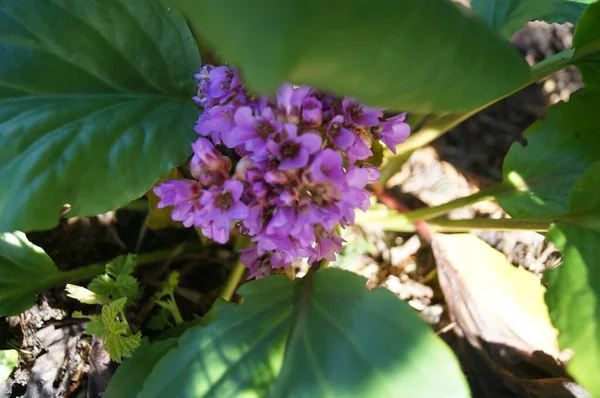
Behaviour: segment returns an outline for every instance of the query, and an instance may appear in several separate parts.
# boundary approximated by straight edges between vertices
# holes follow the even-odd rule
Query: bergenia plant
[[[374,156],[370,148],[374,141],[383,140],[392,150],[406,139],[410,131],[403,114],[384,120],[382,110],[366,107],[354,99],[340,97],[308,87],[296,87],[288,83],[282,84],[275,97],[253,96],[245,87],[237,71],[228,66],[205,65],[195,76],[198,83],[198,92],[194,99],[203,109],[194,130],[203,136],[192,143],[193,154],[189,166],[192,179],[170,180],[156,186],[153,192],[161,198],[157,208],[173,207],[172,218],[186,226],[199,228],[204,236],[220,243],[227,243],[234,224],[239,235],[250,236],[251,246],[241,250],[241,261],[248,268],[250,279],[269,275],[274,270],[287,270],[296,261],[306,258],[311,265],[323,260],[333,261],[342,248],[343,239],[339,236],[339,228],[353,225],[355,209],[367,210],[370,206],[367,184],[377,182],[379,171],[368,160]],[[221,154],[219,146],[234,150],[235,160]]]
[[[600,121],[600,2],[577,0],[471,0],[467,5],[449,0],[347,1],[141,0],[0,0],[0,316],[13,317],[29,310],[36,296],[56,286],[66,287],[69,315],[119,365],[103,394],[107,397],[230,397],[245,396],[366,397],[413,396],[436,397],[495,396],[550,396],[574,381],[593,396],[600,395]],[[533,124],[509,150],[503,165],[503,181],[467,196],[437,206],[411,209],[387,185],[413,153],[492,104],[571,65],[579,68],[586,86],[548,110],[547,117]],[[488,347],[505,344],[477,328],[482,324],[498,326],[496,314],[469,317],[475,307],[460,286],[469,278],[448,272],[449,267],[477,263],[477,272],[488,276],[518,272],[496,251],[471,235],[453,233],[481,230],[537,231],[562,252],[562,265],[526,282],[535,293],[536,319],[521,317],[511,332],[545,323],[557,350],[530,344],[510,346],[544,371],[534,381],[498,362]],[[431,248],[439,268],[424,279],[438,281],[447,307],[450,328],[433,330],[412,307],[385,288],[367,289],[365,280],[339,262],[356,229],[415,233],[423,246]],[[91,266],[69,267],[41,236],[80,217],[109,216],[116,210],[147,214],[137,242],[121,242],[121,253],[102,253]],[[531,20],[574,24],[573,46],[530,67],[508,43],[514,33]],[[193,290],[193,280],[213,257],[225,262],[226,274],[214,293]],[[460,219],[445,217],[453,210],[491,199],[497,201],[509,217]],[[502,382],[502,391],[472,371],[474,351]],[[146,229],[177,232],[153,249],[143,246]],[[534,350],[553,359],[540,366]],[[26,372],[31,359],[21,359],[18,372]],[[76,384],[69,391],[85,391]],[[450,331],[453,339],[438,336]]]

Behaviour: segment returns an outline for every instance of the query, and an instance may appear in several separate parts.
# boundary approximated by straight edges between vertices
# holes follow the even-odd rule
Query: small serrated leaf
[[[96,293],[83,287],[77,285],[67,284],[65,288],[67,292],[67,296],[75,299],[82,303],[87,304],[103,304],[109,302],[108,298],[102,295]]]
[[[161,290],[156,293],[156,298],[159,299],[163,298],[165,296],[172,295],[175,289],[179,283],[179,279],[180,273],[174,270],[169,276],[169,277],[163,284]]]
[[[89,290],[97,294],[112,298],[114,291],[114,281],[108,274],[103,274],[96,277],[92,280],[88,286]]]
[[[127,303],[130,304],[137,298],[139,289],[139,283],[135,277],[128,275],[118,275],[114,283],[114,288],[113,299],[127,298]]]
[[[115,278],[121,275],[131,275],[133,272],[137,264],[137,255],[133,254],[128,254],[126,255],[117,257],[107,264],[106,269],[106,273],[111,276]]]
[[[91,321],[87,323],[86,328],[86,330],[87,334],[96,336],[103,339],[106,335],[106,330],[103,321],[101,317],[96,316],[96,317],[91,320]]]
[[[127,299],[125,298],[121,298],[105,305],[102,308],[102,312],[101,316],[102,320],[105,325],[110,325],[111,323],[118,322],[116,319],[120,314],[124,310]]]
[[[105,340],[104,345],[110,356],[114,361],[120,363],[123,357],[130,357],[135,349],[140,345],[141,341],[141,332],[139,332],[130,336],[124,336],[117,334],[109,334]]]

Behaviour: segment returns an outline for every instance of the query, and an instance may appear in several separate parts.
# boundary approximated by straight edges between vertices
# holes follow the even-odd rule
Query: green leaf
[[[274,92],[281,82],[287,81],[326,89],[341,95],[353,96],[370,105],[392,109],[418,112],[467,110],[486,104],[525,83],[529,77],[527,65],[508,43],[495,35],[483,21],[447,0],[406,0],[375,4],[371,1],[316,0],[294,1],[266,0],[251,1],[241,0],[174,0],[184,12],[195,32],[212,44],[223,58],[239,67],[249,87],[259,92]]]
[[[200,64],[197,48],[182,15],[161,0],[132,1],[120,0],[26,0],[20,1],[0,0],[0,55],[3,61],[0,65],[0,231],[44,229],[57,226],[63,205],[71,205],[70,216],[95,215],[124,205],[145,193],[155,180],[186,159],[190,152],[188,144],[194,139],[193,124],[198,112],[190,98],[194,93],[193,74]]]
[[[600,2],[596,2],[588,7],[584,13],[576,26],[575,33],[573,39],[573,47],[575,47],[575,57],[580,58],[575,64],[581,69],[584,82],[587,88],[600,88]]]
[[[109,301],[108,297],[98,294],[92,291],[80,286],[71,284],[67,284],[65,288],[67,296],[75,299],[82,303],[87,304],[103,304]]]
[[[111,298],[114,293],[114,281],[108,274],[103,274],[96,277],[92,280],[88,286],[89,290],[97,294]]]
[[[178,271],[173,271],[169,276],[167,280],[164,282],[160,291],[156,293],[156,299],[160,299],[166,296],[172,296],[174,293],[174,289],[178,286],[179,282],[180,275]]]
[[[89,290],[97,294],[110,298],[111,300],[115,300],[123,298],[127,298],[129,304],[132,304],[138,296],[139,290],[139,283],[135,277],[128,275],[129,271],[125,268],[116,271],[116,268],[110,268],[112,264],[108,264],[107,271],[117,276],[115,280],[108,274],[103,274],[96,277],[92,280],[88,286]],[[123,274],[119,274],[122,270]]]
[[[0,384],[4,381],[9,377],[13,370],[18,364],[19,356],[17,350],[0,350]]]
[[[142,334],[138,331],[135,335],[124,336],[117,334],[110,333],[104,342],[104,346],[112,359],[117,362],[120,363],[124,357],[131,357],[136,348],[140,345]]]
[[[102,306],[101,316],[93,315],[72,314],[76,317],[88,317],[92,320],[86,326],[87,333],[95,335],[103,340],[104,345],[112,360],[120,363],[123,357],[130,357],[135,349],[141,342],[141,332],[132,335],[126,319],[122,319],[121,315],[126,305],[126,298],[122,298]]]
[[[245,284],[239,291],[244,298],[242,305],[222,305],[218,307],[218,317],[206,327],[192,327],[180,339],[177,346],[161,359],[147,378],[140,396],[149,397],[179,396],[196,397],[210,396],[337,397],[387,397],[392,396],[469,397],[468,387],[452,352],[410,308],[385,288],[368,292],[365,279],[349,272],[333,268],[319,271],[310,278],[292,282],[282,275],[269,277]]]
[[[119,275],[116,279],[114,284],[115,292],[113,295],[113,299],[118,299],[123,297],[128,298],[128,302],[131,303],[137,298],[139,289],[139,283],[135,277],[127,275]]]
[[[83,315],[83,317],[87,317],[91,319],[86,326],[86,332],[90,335],[94,335],[99,338],[103,339],[107,336],[107,331],[103,322],[100,316],[90,315]],[[78,313],[75,317],[76,318],[82,317]]]
[[[597,376],[600,372],[600,267],[598,263],[600,256],[600,163],[596,163],[577,181],[571,193],[569,204],[569,214],[566,218],[569,222],[557,222],[547,234],[563,255],[563,264],[544,275],[549,288],[545,296],[553,323],[559,331],[559,343],[562,348],[571,348],[575,354],[567,364],[568,372],[594,396],[600,396],[600,381]]]
[[[561,214],[567,211],[569,194],[577,178],[595,162],[600,159],[600,120],[597,113],[600,108],[600,96],[598,92],[585,89],[572,95],[569,103],[560,103],[550,108],[546,119],[535,123],[523,134],[528,143],[525,147],[518,143],[513,144],[504,161],[503,171],[505,183],[513,186],[517,190],[496,197],[501,205],[512,217],[543,217]]]
[[[143,340],[139,347],[131,357],[127,359],[118,367],[116,372],[111,379],[110,383],[104,394],[105,398],[125,398],[136,397],[141,390],[143,382],[159,360],[176,344],[177,340],[175,337],[150,344],[147,340]]]
[[[117,334],[125,333],[127,329],[127,325],[126,320],[119,318],[126,305],[126,299],[122,298],[107,304],[103,306],[100,318],[101,320],[107,335],[112,333]]]
[[[115,278],[119,276],[127,276],[133,273],[134,269],[137,265],[137,255],[133,254],[129,254],[120,256],[112,260],[107,264],[106,269],[106,273]]]
[[[554,22],[559,23],[570,22],[575,24],[587,6],[593,0],[471,0],[471,8],[490,24],[493,28],[501,33],[504,37],[509,38],[526,23],[532,20],[542,20],[550,23]]]
[[[67,274],[58,270],[51,258],[40,248],[28,241],[27,237],[21,232],[0,234],[0,316],[12,316],[17,315],[31,307],[35,296],[38,292],[54,286],[64,280]]]
[[[17,350],[0,350],[0,384],[4,381],[9,377],[13,370],[18,364],[19,360],[19,355]]]

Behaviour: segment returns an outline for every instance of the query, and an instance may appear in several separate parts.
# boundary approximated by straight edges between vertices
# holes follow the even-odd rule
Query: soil
[[[501,179],[503,158],[512,144],[522,142],[522,132],[535,121],[543,118],[548,105],[568,98],[571,93],[583,85],[576,69],[568,69],[539,84],[533,85],[468,120],[426,148],[417,151],[399,174],[391,178],[389,186],[407,207],[437,204],[472,193]],[[68,316],[75,310],[90,312],[89,306],[83,306],[66,296],[63,289],[55,288],[40,294],[32,308],[19,316],[0,319],[0,349],[20,348],[20,363],[7,382],[0,383],[0,397],[100,397],[115,367],[109,360],[100,342],[84,333],[84,323]],[[435,271],[435,261],[430,248],[415,235],[354,228],[347,233],[348,246],[338,261],[339,265],[367,277],[369,287],[384,286],[406,301],[443,337],[457,350],[467,373],[471,372],[469,354],[460,348]],[[128,252],[139,253],[165,248],[175,248],[187,242],[198,242],[194,230],[171,228],[155,231],[145,227],[146,211],[120,210],[95,217],[81,217],[65,220],[56,229],[26,234],[30,240],[44,249],[62,270],[107,260]],[[207,243],[196,253],[178,262],[157,264],[147,267],[138,275],[142,283],[142,297],[151,297],[171,270],[177,269],[182,275],[182,284],[176,292],[184,319],[201,316],[208,311],[229,274],[235,255],[233,247]],[[541,235],[534,233],[485,232],[478,234],[482,239],[505,254],[514,265],[521,265],[538,274],[560,263],[560,255]],[[572,26],[547,24],[534,22],[516,34],[513,42],[529,63],[535,63],[569,46],[572,36]],[[496,203],[484,203],[451,213],[453,217],[497,217],[505,215]],[[140,300],[140,306],[128,314],[134,329],[141,328],[157,309]],[[154,331],[144,327],[143,332],[152,336]],[[585,396],[567,392],[564,396]]]

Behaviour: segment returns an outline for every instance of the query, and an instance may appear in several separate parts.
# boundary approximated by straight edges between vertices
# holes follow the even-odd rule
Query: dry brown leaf
[[[489,343],[500,344],[517,349],[529,354],[539,351],[556,358],[560,355],[557,340],[557,332],[552,326],[544,300],[544,289],[537,277],[525,269],[512,266],[503,254],[494,249],[476,236],[468,234],[448,235],[436,234],[432,243],[432,247],[437,261],[441,287],[457,324],[464,330],[468,337],[476,337]]]
[[[447,303],[450,316],[457,326],[458,348],[460,358],[473,383],[472,387],[475,395],[483,397],[511,396],[518,397],[548,397],[549,381],[567,377],[558,360],[559,352],[556,330],[552,326],[544,300],[544,290],[537,276],[522,268],[518,268],[509,263],[504,255],[474,235],[466,234],[449,235],[435,234],[432,241],[432,248],[437,264],[439,282]],[[562,397],[587,397],[558,386],[551,396]]]

